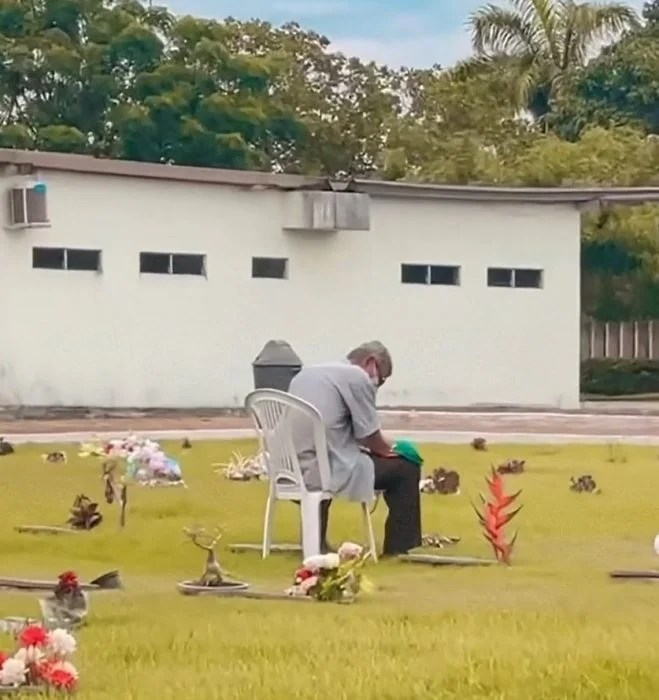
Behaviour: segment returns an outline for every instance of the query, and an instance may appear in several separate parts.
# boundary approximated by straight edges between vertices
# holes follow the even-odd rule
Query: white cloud
[[[392,36],[370,36],[348,35],[331,37],[333,48],[344,53],[396,67],[404,66],[413,67],[429,67],[435,64],[447,67],[472,54],[469,32],[466,25],[460,26],[449,32],[428,33],[427,23],[421,15],[409,14],[401,14],[392,19],[391,26],[395,26],[398,31]],[[640,13],[646,0],[629,0],[629,5]],[[470,8],[466,1],[465,8],[466,15]],[[484,2],[471,3],[475,6],[486,3]]]
[[[409,37],[391,38],[343,37],[331,42],[334,49],[349,55],[355,55],[367,60],[371,60],[395,67],[405,66],[412,67],[429,67],[435,64],[449,66],[471,54],[470,38],[466,30],[462,28],[454,33],[418,35]]]
[[[308,18],[334,16],[350,12],[352,6],[347,2],[343,2],[339,0],[281,0],[272,4],[269,8],[276,12],[289,15],[292,17],[299,17]]]

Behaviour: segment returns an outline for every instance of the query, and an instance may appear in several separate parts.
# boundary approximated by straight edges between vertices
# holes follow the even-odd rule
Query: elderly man
[[[383,552],[385,556],[403,554],[421,544],[421,529],[419,483],[419,467],[394,453],[391,445],[382,435],[376,407],[376,392],[392,374],[392,360],[387,348],[377,340],[360,345],[349,353],[346,360],[304,367],[290,384],[290,393],[310,403],[319,411],[326,428],[331,475],[331,493],[355,501],[371,501],[375,490],[382,491],[389,511],[386,523]],[[294,429],[295,446],[308,489],[320,488],[315,456],[313,435],[309,425],[300,423]],[[326,540],[330,501],[324,501],[321,507],[321,548],[326,552],[329,548]]]

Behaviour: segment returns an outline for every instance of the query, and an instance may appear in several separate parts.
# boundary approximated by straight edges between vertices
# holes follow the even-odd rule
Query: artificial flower
[[[75,587],[79,585],[78,575],[73,571],[65,571],[59,575],[58,579],[60,583]]]
[[[309,591],[317,585],[319,581],[319,576],[312,576],[303,580],[299,585],[300,591],[306,595],[310,592]]]
[[[26,665],[40,662],[44,658],[44,654],[38,646],[27,646],[19,649],[13,657],[20,660]]]
[[[22,647],[34,647],[46,645],[48,635],[46,630],[41,625],[30,625],[23,629],[19,636],[19,641]]]
[[[62,671],[72,676],[77,680],[79,676],[78,672],[75,666],[71,663],[67,661],[58,661],[53,664],[52,669]]]
[[[301,582],[313,576],[314,572],[308,569],[303,567],[298,570],[295,575],[295,579],[296,583]]]
[[[54,669],[48,677],[49,684],[54,688],[58,690],[62,690],[71,691],[75,689],[77,683],[77,679],[69,673],[60,669]]]
[[[75,689],[79,676],[76,668],[71,663],[64,661],[54,662],[50,661],[42,664],[39,668],[39,672],[42,678],[46,683],[59,690],[65,690],[70,691]]]
[[[56,656],[62,658],[70,655],[74,653],[77,647],[76,639],[66,630],[59,628],[51,631],[48,635],[47,648]]]
[[[7,686],[18,686],[24,683],[26,678],[27,670],[24,662],[17,658],[7,658],[4,662],[0,671],[0,685]]]
[[[329,569],[335,569],[339,567],[341,562],[339,554],[335,553],[329,553],[324,556],[324,565],[320,568]]]
[[[338,555],[341,561],[347,561],[357,559],[362,556],[363,551],[363,547],[357,544],[350,542],[345,542],[340,546],[338,551]]]
[[[320,554],[309,557],[303,561],[303,567],[308,570],[312,573],[317,573],[320,569],[325,567],[325,555]]]

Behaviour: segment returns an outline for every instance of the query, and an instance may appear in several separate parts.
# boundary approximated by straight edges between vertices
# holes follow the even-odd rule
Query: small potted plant
[[[249,584],[242,582],[228,579],[218,560],[215,550],[222,536],[222,531],[218,528],[209,533],[205,528],[185,528],[184,532],[194,545],[206,552],[206,560],[204,570],[200,578],[193,580],[184,581],[178,584],[178,589],[182,594],[189,595],[206,594],[219,595],[239,591],[243,591],[249,589]]]

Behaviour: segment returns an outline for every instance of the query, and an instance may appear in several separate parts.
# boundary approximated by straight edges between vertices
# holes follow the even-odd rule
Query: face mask
[[[370,381],[377,390],[382,384],[379,369],[376,363],[374,363],[374,374],[369,374]]]

